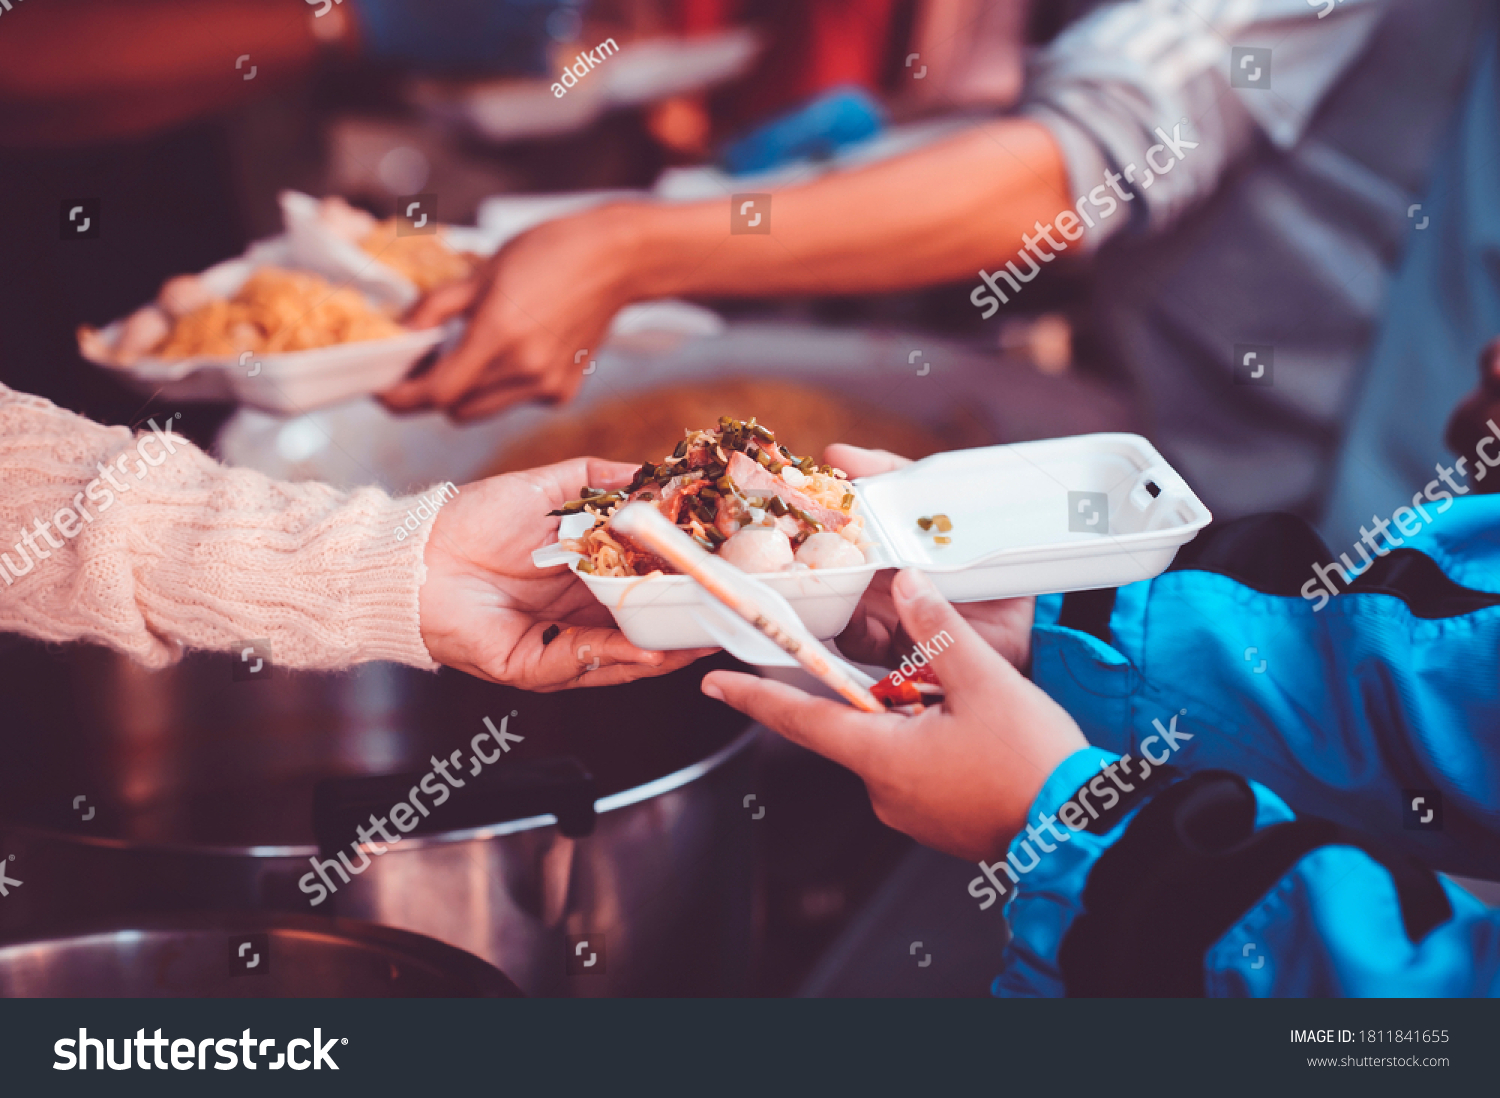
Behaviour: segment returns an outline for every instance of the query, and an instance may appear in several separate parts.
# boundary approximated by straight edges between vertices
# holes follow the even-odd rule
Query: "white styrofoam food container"
[[[420,288],[403,274],[330,229],[321,219],[319,200],[301,192],[286,190],[278,195],[291,258],[295,266],[322,274],[339,284],[352,284],[372,300],[397,306],[404,311],[421,297]],[[502,241],[499,234],[481,229],[443,224],[435,228],[435,236],[451,250],[472,252],[482,256],[492,255]]]
[[[197,356],[175,360],[144,358],[126,368],[115,363],[112,351],[124,325],[122,318],[102,329],[79,351],[92,362],[131,377],[137,384],[157,389],[168,399],[195,400],[233,399],[249,405],[281,414],[296,414],[392,386],[449,334],[447,328],[415,330],[386,339],[364,341],[280,354],[247,354],[237,357]],[[198,276],[215,297],[231,297],[256,269],[268,266],[296,267],[290,244],[284,236],[253,244],[245,255],[215,265]]]
[[[439,328],[411,331],[388,339],[356,342],[278,355],[244,355],[237,358],[195,357],[170,361],[146,357],[126,367],[115,362],[114,349],[126,320],[119,319],[80,342],[80,351],[87,360],[127,376],[138,388],[157,390],[166,398],[186,401],[231,400],[275,414],[296,415],[383,391],[402,379],[422,357],[446,341],[455,344],[464,327],[463,320],[452,320]],[[404,310],[418,299],[421,291],[403,275],[332,232],[319,220],[317,199],[288,190],[280,195],[286,234],[253,244],[243,256],[215,265],[199,275],[214,296],[230,297],[257,267],[272,266],[313,272],[360,292],[371,304]],[[725,326],[717,313],[686,302],[667,299],[628,304],[615,315],[608,332],[608,341],[650,348],[669,338],[718,335]],[[441,238],[453,248],[490,255],[505,236],[503,229],[441,226]],[[545,208],[536,220],[555,215]],[[549,196],[564,203],[568,196]]]
[[[1146,439],[1132,434],[1106,433],[941,453],[893,472],[854,481],[857,511],[865,518],[868,563],[856,567],[763,574],[757,577],[785,598],[815,636],[824,641],[842,632],[875,573],[884,568],[917,567],[954,603],[1110,587],[1152,578],[1168,568],[1178,550],[1212,520],[1208,509]],[[687,576],[601,577],[576,573],[613,616],[628,639],[642,648],[662,650],[715,646],[722,635],[705,616],[704,601],[711,598]],[[950,544],[940,545],[916,521],[938,513],[951,519]],[[559,538],[577,537],[592,524],[589,515],[565,516]]]

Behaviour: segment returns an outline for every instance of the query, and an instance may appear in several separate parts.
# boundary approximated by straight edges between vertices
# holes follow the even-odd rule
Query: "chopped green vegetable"
[[[803,522],[817,530],[822,530],[822,524],[804,511],[794,507],[789,509],[793,517]]]
[[[841,509],[848,511],[855,501],[855,495],[851,492],[847,492],[843,497],[841,503]]]

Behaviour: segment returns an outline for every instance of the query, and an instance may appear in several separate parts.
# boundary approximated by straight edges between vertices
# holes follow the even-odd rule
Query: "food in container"
[[[245,351],[273,354],[393,337],[405,330],[386,314],[369,305],[356,291],[334,286],[318,275],[266,267],[256,270],[230,298],[215,298],[203,291],[203,301],[178,317],[165,340],[152,351],[159,358],[176,359],[202,355],[236,355]],[[183,281],[175,278],[164,290],[169,289]],[[201,288],[201,281],[194,279],[191,284]]]
[[[864,712],[882,712],[884,704],[868,690],[875,683],[866,672],[837,656],[812,637],[786,600],[749,574],[704,549],[649,502],[636,501],[617,509],[607,524],[617,536],[627,536],[673,566],[675,570],[692,578],[704,592],[717,599],[724,614],[722,640],[727,644],[743,637],[759,648],[769,643],[779,664],[790,658],[824,685]],[[765,532],[785,538],[772,527]]]
[[[101,329],[84,326],[77,331],[81,355],[96,364],[124,372],[136,383],[173,400],[236,400],[275,412],[298,413],[393,385],[447,336],[447,329],[411,330],[398,324],[392,303],[309,272],[291,269],[296,260],[285,238],[254,244],[245,256],[216,265],[197,275],[178,276],[167,281],[155,302]]]
[[[823,641],[842,632],[875,572],[888,567],[919,567],[949,600],[963,602],[1115,586],[1155,577],[1169,566],[1178,548],[1212,520],[1207,508],[1148,441],[1136,435],[1109,433],[940,453],[893,472],[853,481],[848,514],[861,522],[863,564],[826,568],[795,568],[759,577],[787,600],[814,636]],[[665,574],[596,575],[583,568],[578,539],[595,526],[585,507],[561,520],[558,543],[533,554],[539,566],[568,563],[613,615],[628,639],[644,648],[672,649],[721,643],[703,594],[689,577]],[[755,650],[724,644],[735,656],[761,663]],[[949,532],[937,534],[939,514],[948,521]],[[1080,505],[1095,522],[1079,522]],[[918,518],[932,519],[928,531],[919,527]]]
[[[856,496],[842,471],[792,454],[766,426],[725,416],[716,427],[688,432],[671,454],[659,463],[644,463],[626,488],[610,492],[583,486],[581,497],[565,505],[556,515],[586,514],[594,519],[593,525],[566,545],[581,554],[578,570],[604,578],[676,573],[665,560],[606,525],[609,518],[627,502],[647,501],[704,549],[716,553],[748,574],[771,573],[797,568],[844,567],[866,563],[861,548],[863,522],[852,512]]]
[[[483,259],[479,254],[450,246],[446,227],[438,226],[439,232],[401,234],[399,217],[378,221],[371,215],[348,204],[341,196],[328,196],[317,202],[317,221],[325,230],[357,246],[362,252],[398,273],[423,292],[468,277]]]
[[[491,242],[477,231],[434,223],[429,230],[402,232],[400,218],[381,220],[335,196],[319,199],[294,191],[284,191],[279,196],[289,249],[299,267],[320,272],[337,281],[354,285],[375,299],[403,310],[412,306],[425,292],[467,277],[482,261],[482,254],[492,251]],[[462,240],[473,247],[459,246]]]
[[[947,545],[952,543],[951,533],[953,524],[947,515],[939,514],[930,517],[926,516],[919,517],[916,521],[918,527],[925,533],[931,533],[934,545]]]
[[[278,354],[395,337],[407,331],[385,312],[371,305],[355,290],[335,286],[316,274],[266,266],[257,268],[228,296],[216,295],[198,276],[176,276],[165,283],[155,303],[144,307],[126,319],[112,348],[94,329],[80,329],[80,343],[96,347],[118,365],[129,366],[147,357],[170,361],[202,357],[229,357],[245,353]]]

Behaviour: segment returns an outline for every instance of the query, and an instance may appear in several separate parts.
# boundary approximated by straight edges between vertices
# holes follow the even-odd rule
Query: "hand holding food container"
[[[540,538],[546,510],[562,504],[572,483],[584,478],[608,485],[623,483],[631,474],[630,466],[582,458],[540,469],[504,475],[464,486],[438,509],[425,552],[427,573],[419,594],[423,642],[434,660],[481,678],[543,693],[572,687],[610,685],[679,668],[708,653],[690,650],[665,653],[642,650],[614,629],[608,614],[569,573],[538,574],[527,559]]]
[[[511,222],[480,228],[449,225],[398,217],[379,220],[335,196],[319,199],[288,190],[280,196],[285,233],[251,245],[244,254],[200,272],[169,278],[155,300],[101,329],[83,325],[76,336],[85,359],[121,374],[141,388],[174,400],[232,400],[287,416],[393,389],[397,393],[430,384],[407,377],[425,356],[457,337],[465,324],[445,303],[474,292],[473,277],[485,257],[518,228]],[[578,348],[599,346],[606,336],[657,329],[697,331],[718,322],[711,312],[681,302],[628,305],[623,301]],[[506,404],[541,396],[569,396],[582,377],[575,377],[567,393],[508,387],[505,401],[494,403],[490,392],[472,414],[487,414]],[[517,199],[495,200],[519,208],[520,225],[553,216],[565,206]],[[402,411],[420,411],[425,404],[388,402]]]
[[[565,224],[551,223],[534,228],[508,243],[473,276],[430,293],[413,312],[412,323],[422,326],[444,324],[469,313],[474,317],[457,346],[439,358],[431,369],[382,393],[382,402],[393,411],[405,413],[442,410],[457,422],[468,422],[530,400],[569,401],[583,383],[587,349],[600,347],[613,321],[640,294],[641,284],[629,284],[621,277],[637,247],[631,240],[608,232],[603,238],[585,239]]]
[[[567,563],[613,615],[627,637],[644,648],[670,649],[720,643],[749,663],[775,663],[762,648],[722,633],[701,584],[608,522],[625,503],[652,503],[702,549],[741,567],[783,598],[812,636],[822,641],[842,633],[877,572],[894,566],[919,568],[951,601],[972,602],[1120,585],[1156,576],[1212,516],[1148,441],[1133,435],[1105,434],[944,453],[880,475],[849,481],[840,471],[791,454],[764,425],[725,418],[714,428],[691,432],[662,463],[643,465],[628,483],[611,491],[589,485],[563,509],[558,542],[534,555],[539,566]]]
[[[894,570],[876,574],[845,630],[838,637],[839,650],[851,659],[866,664],[897,668],[901,661],[919,652],[915,638],[908,635],[901,621],[893,591]],[[1036,600],[1030,596],[959,604],[956,610],[992,648],[1023,673],[1029,669],[1031,632]],[[912,459],[886,451],[837,443],[829,446],[825,455],[827,462],[846,471],[855,479],[871,477],[912,465]]]
[[[811,696],[786,683],[728,671],[715,671],[704,678],[702,689],[711,697],[726,702],[788,738],[848,768],[863,779],[878,818],[927,846],[969,860],[989,860],[1002,855],[1010,838],[1025,824],[1028,810],[1052,770],[1087,743],[1076,723],[1063,709],[990,647],[916,568],[900,572],[893,587],[903,626],[918,638],[946,638],[930,663],[947,702],[908,715],[861,712],[832,700]]]

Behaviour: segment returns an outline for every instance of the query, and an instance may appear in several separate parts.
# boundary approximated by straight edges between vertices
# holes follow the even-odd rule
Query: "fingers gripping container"
[[[949,601],[964,602],[1112,587],[1152,578],[1169,567],[1177,551],[1212,520],[1208,509],[1146,439],[1131,434],[1107,433],[941,453],[892,472],[854,481],[855,509],[865,520],[867,563],[854,567],[761,574],[756,578],[783,597],[815,637],[824,641],[843,631],[875,573],[886,568],[914,567],[924,572]],[[764,663],[764,648],[746,643],[740,631],[727,631],[715,601],[689,576],[602,577],[578,573],[634,645],[659,650],[721,645],[747,662]],[[567,563],[576,570],[577,555],[552,545],[534,555],[538,565]],[[574,515],[562,519],[559,538],[577,537],[590,527],[591,516]],[[951,531],[923,530],[917,520],[940,515],[950,519]]]

